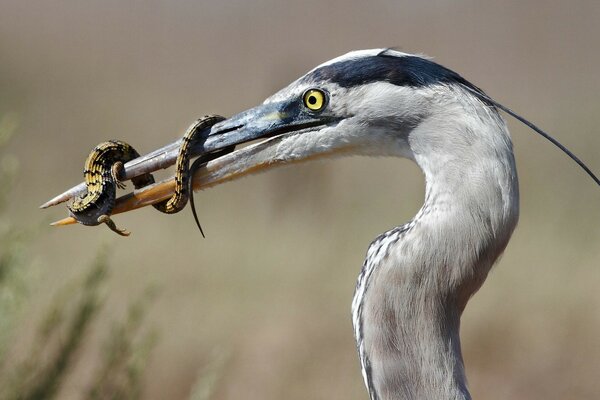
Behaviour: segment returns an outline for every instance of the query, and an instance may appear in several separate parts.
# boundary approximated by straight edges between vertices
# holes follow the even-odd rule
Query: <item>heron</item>
[[[320,158],[353,155],[399,157],[414,161],[425,175],[425,203],[411,220],[379,235],[369,246],[357,282],[352,303],[352,320],[363,380],[371,400],[432,399],[470,399],[459,335],[461,316],[469,300],[483,284],[493,265],[506,248],[519,219],[519,185],[511,137],[499,110],[507,112],[551,140],[583,167],[599,185],[598,179],[579,159],[534,125],[494,100],[460,75],[423,56],[404,53],[391,48],[354,51],[319,65],[257,106],[214,125],[206,136],[202,151],[208,153],[256,140],[260,141],[213,160],[197,173],[195,185],[208,187],[276,166]]]

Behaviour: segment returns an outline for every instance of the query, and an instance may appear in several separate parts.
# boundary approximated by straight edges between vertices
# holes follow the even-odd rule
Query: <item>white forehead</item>
[[[336,63],[346,61],[363,58],[365,57],[376,56],[384,51],[388,55],[401,57],[411,55],[409,54],[398,51],[391,49],[381,48],[377,48],[373,49],[360,50],[352,51],[343,55],[330,60],[323,63],[319,65],[309,72],[309,73],[319,68]]]

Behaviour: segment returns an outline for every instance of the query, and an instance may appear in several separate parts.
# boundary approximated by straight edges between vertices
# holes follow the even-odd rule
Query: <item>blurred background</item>
[[[202,192],[195,197],[207,239],[201,237],[188,210],[170,217],[148,208],[114,218],[134,233],[125,240],[103,227],[49,228],[47,223],[67,215],[64,206],[42,211],[37,206],[81,180],[83,163],[89,151],[100,141],[118,137],[144,153],[177,139],[193,119],[212,112],[228,116],[252,106],[323,61],[355,49],[395,46],[404,51],[427,54],[486,90],[492,97],[540,125],[581,157],[596,173],[600,173],[600,24],[600,3],[596,1],[311,1],[296,2],[227,0],[213,1],[29,1],[0,1],[0,130],[6,131],[1,164],[7,178],[2,187],[2,268],[13,272],[1,295],[9,310],[3,316],[2,378],[12,382],[12,396],[29,385],[45,388],[57,398],[232,399],[366,399],[352,333],[350,308],[355,282],[370,241],[383,231],[409,220],[423,203],[423,178],[417,167],[406,160],[353,158],[283,168]],[[462,338],[467,374],[474,399],[599,399],[600,392],[600,193],[592,181],[557,149],[514,120],[510,120],[521,184],[521,221],[506,252],[463,315]]]

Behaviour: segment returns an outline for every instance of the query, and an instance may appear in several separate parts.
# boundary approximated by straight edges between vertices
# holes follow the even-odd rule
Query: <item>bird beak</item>
[[[300,132],[322,127],[333,121],[333,118],[311,113],[298,111],[293,107],[288,106],[286,102],[267,103],[240,113],[213,126],[204,146],[206,152],[218,151],[233,145],[243,144],[255,140],[269,138],[291,132]]]
[[[300,137],[336,125],[341,119],[323,114],[318,114],[303,110],[298,111],[298,107],[285,102],[266,103],[238,114],[213,126],[202,139],[203,143],[195,155],[214,153],[253,141],[261,140],[212,160],[196,171],[192,182],[194,190],[204,189],[254,173],[269,169],[279,165],[294,163],[349,151],[350,147],[340,147],[333,149],[325,146],[297,151],[295,144]],[[175,189],[173,178],[139,189],[118,199],[112,213],[117,214],[153,204],[170,198]],[[138,171],[151,172],[165,167],[164,159],[177,148],[176,142],[168,145],[145,156],[131,162]],[[71,197],[82,189],[80,185],[47,202],[42,208],[57,204]],[[70,216],[51,225],[67,225],[77,222]]]

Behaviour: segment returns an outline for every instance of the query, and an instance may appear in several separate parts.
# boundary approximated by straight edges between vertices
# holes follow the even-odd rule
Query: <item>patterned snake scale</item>
[[[131,146],[123,141],[111,140],[102,143],[95,147],[89,155],[85,163],[84,172],[84,178],[87,189],[87,193],[72,199],[67,205],[71,214],[80,224],[92,226],[104,223],[112,230],[122,236],[129,236],[130,232],[126,230],[117,228],[110,216],[116,200],[116,187],[125,188],[121,180],[124,173],[124,163],[139,157],[139,153]],[[185,206],[192,193],[191,177],[201,162],[205,163],[210,159],[218,157],[223,153],[202,156],[189,168],[191,146],[194,142],[198,133],[226,118],[216,115],[208,115],[194,122],[188,129],[183,137],[176,162],[175,191],[172,197],[159,203],[153,204],[154,208],[164,213],[171,214],[181,211]],[[130,179],[136,189],[149,185],[156,182],[151,174],[146,174]],[[202,233],[202,231],[194,210],[194,217]]]

